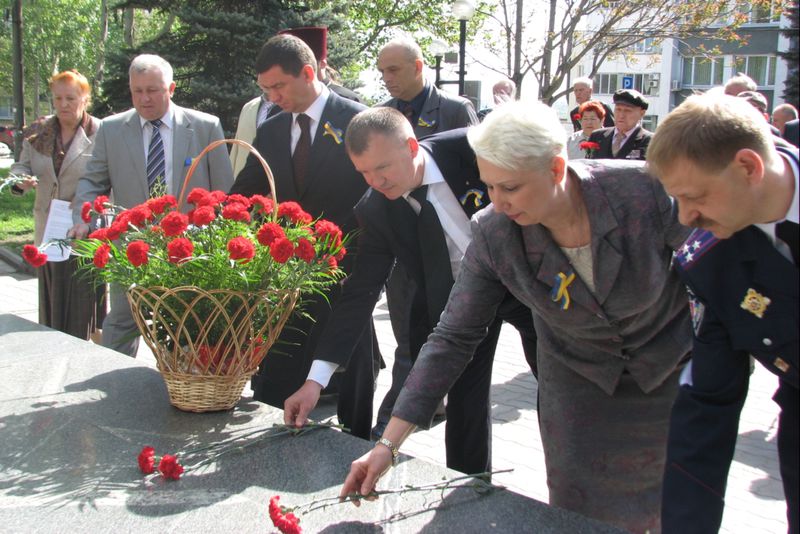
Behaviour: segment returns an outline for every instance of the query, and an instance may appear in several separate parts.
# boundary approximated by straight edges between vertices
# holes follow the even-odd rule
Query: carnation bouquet
[[[95,271],[100,280],[125,287],[136,323],[155,356],[167,384],[172,404],[186,410],[205,411],[232,407],[239,397],[246,381],[254,373],[302,296],[322,292],[344,275],[337,265],[345,253],[343,233],[335,223],[322,219],[315,220],[295,202],[275,203],[274,197],[255,195],[250,197],[196,188],[189,193],[183,206],[173,195],[161,195],[126,210],[112,204],[105,195],[83,205],[82,219],[96,228],[86,239],[76,240],[70,245],[86,269]],[[274,192],[272,175],[265,161],[248,144],[237,141],[221,141],[209,146],[197,159],[222,142],[236,142],[248,146],[262,163]],[[196,160],[189,170],[186,183],[197,164]]]

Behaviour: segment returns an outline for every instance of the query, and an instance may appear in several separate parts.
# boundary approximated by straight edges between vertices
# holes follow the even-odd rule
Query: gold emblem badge
[[[748,289],[744,298],[740,305],[741,308],[755,315],[760,319],[763,318],[763,315],[771,301],[770,299],[762,295],[753,289]]]

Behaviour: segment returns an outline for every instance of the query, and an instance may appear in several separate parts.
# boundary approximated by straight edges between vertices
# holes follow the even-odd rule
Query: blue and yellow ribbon
[[[330,135],[336,143],[337,145],[342,143],[343,131],[340,129],[333,127],[330,122],[326,121],[323,127],[324,131],[323,136]]]
[[[484,193],[481,190],[473,188],[468,190],[465,194],[461,196],[459,200],[462,206],[465,206],[468,201],[470,196],[474,196],[473,202],[475,207],[478,208],[482,206]]]
[[[563,272],[559,272],[555,277],[555,282],[551,292],[551,299],[555,302],[560,303],[561,308],[564,312],[568,309],[571,301],[568,291],[569,285],[573,282],[576,277],[574,272],[570,271],[566,276]]]
[[[430,122],[425,121],[421,116],[418,120],[418,124],[417,125],[421,127],[431,128],[435,126],[436,122],[437,121],[433,120]]]

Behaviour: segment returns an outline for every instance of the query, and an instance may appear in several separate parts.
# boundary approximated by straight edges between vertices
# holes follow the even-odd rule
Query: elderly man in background
[[[144,54],[133,59],[129,69],[129,83],[134,109],[103,119],[96,135],[92,157],[87,165],[85,174],[79,181],[73,203],[73,219],[75,223],[68,235],[78,238],[85,238],[91,228],[81,220],[81,207],[84,202],[92,202],[97,196],[113,194],[115,204],[128,208],[143,203],[150,197],[168,193],[178,197],[183,187],[190,162],[210,143],[224,138],[220,120],[215,116],[175,105],[171,100],[176,86],[171,65],[159,56]],[[138,348],[137,329],[122,286],[110,285],[110,311],[103,323],[102,345],[134,357]],[[210,152],[195,169],[186,191],[198,187],[226,191],[234,181],[227,150],[221,146]]]
[[[741,93],[747,91],[757,91],[757,85],[755,81],[744,73],[739,72],[727,81],[724,86],[724,94],[731,96],[737,96]]]
[[[591,155],[591,159],[619,159],[644,160],[646,152],[652,133],[642,127],[640,123],[650,105],[641,93],[632,89],[623,89],[618,91],[613,95],[615,119],[615,127],[596,130],[591,135],[589,140],[598,144],[599,148]]]
[[[507,102],[514,100],[516,93],[516,85],[511,79],[503,79],[493,84],[493,106],[495,107]],[[494,109],[489,107],[488,107],[478,111],[478,117],[480,121],[483,121],[486,116]]]
[[[678,251],[673,264],[689,291],[694,339],[691,362],[681,377],[681,386],[672,411],[663,494],[662,524],[664,533],[699,534],[718,532],[722,518],[726,485],[737,438],[739,417],[748,392],[751,355],[778,377],[779,388],[772,399],[781,407],[777,427],[777,444],[790,533],[798,533],[798,426],[800,401],[798,394],[798,181],[798,149],[792,146],[777,146],[760,114],[738,98],[693,96],[668,115],[653,138],[647,160],[650,168],[678,204],[681,223],[697,228]]]
[[[593,93],[593,82],[591,78],[586,77],[582,77],[576,79],[573,83],[572,87],[577,105],[570,111],[570,116],[573,126],[574,131],[578,131],[582,129],[582,125],[579,118],[579,109],[582,104],[591,100]],[[606,104],[601,102],[605,112],[605,117],[601,127],[610,127],[614,126],[614,114],[611,108]]]
[[[798,113],[796,108],[792,105],[788,103],[777,105],[773,110],[772,117],[772,125],[779,130],[781,136],[784,136],[786,123],[798,119]]]

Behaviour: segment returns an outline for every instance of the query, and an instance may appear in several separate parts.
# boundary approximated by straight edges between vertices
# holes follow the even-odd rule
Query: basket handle
[[[194,172],[202,157],[219,146],[226,144],[238,145],[248,150],[251,154],[255,156],[262,166],[265,172],[273,201],[273,217],[277,218],[278,203],[274,178],[273,174],[267,162],[253,146],[246,142],[238,139],[221,139],[211,143],[206,147],[194,158],[188,170],[180,193],[178,199],[180,205],[183,201],[190,179]]]

